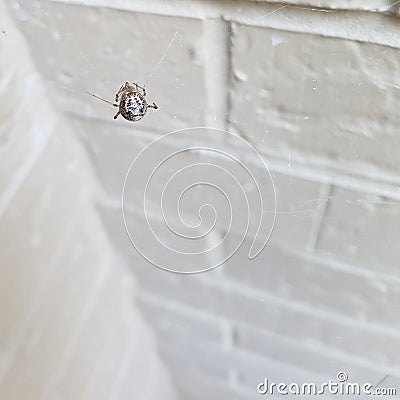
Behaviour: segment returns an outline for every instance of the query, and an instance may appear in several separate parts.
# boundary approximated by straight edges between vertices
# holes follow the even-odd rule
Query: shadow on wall
[[[156,352],[154,339],[131,299],[133,280],[112,248],[93,205],[96,183],[86,156],[68,119],[55,107],[42,78],[31,61],[24,39],[9,14],[5,4],[0,4],[0,27],[7,31],[0,36],[0,145],[2,190],[0,196],[0,327],[1,356],[0,369],[0,397],[10,399],[50,399],[67,397],[71,399],[98,399],[123,398],[136,395],[144,399],[158,398],[158,390],[152,382],[156,381],[162,386],[167,399],[176,398],[168,375]],[[34,17],[25,23],[35,22]]]

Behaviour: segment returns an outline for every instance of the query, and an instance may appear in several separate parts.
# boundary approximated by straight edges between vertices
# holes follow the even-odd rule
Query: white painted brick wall
[[[317,247],[317,251],[326,254],[331,252],[340,254],[340,259],[350,264],[358,265],[370,270],[398,278],[398,272],[399,248],[396,243],[396,238],[399,233],[399,211],[398,202],[387,197],[361,193],[334,187],[331,192],[332,197],[323,220],[320,238]]]
[[[379,176],[396,181],[398,171],[397,158],[392,149],[399,146],[397,132],[399,121],[396,106],[399,102],[399,83],[393,73],[399,62],[399,51],[395,48],[311,35],[257,28],[245,27],[233,33],[233,78],[231,95],[232,109],[229,117],[233,127],[250,139],[265,153],[287,158],[290,153],[292,161],[298,158],[314,163],[329,165],[333,168],[356,175]]]
[[[34,399],[115,399],[136,397],[149,400],[159,398],[154,382],[163,386],[165,399],[176,399],[170,377],[156,351],[154,337],[132,301],[132,278],[113,250],[93,204],[93,198],[99,191],[86,156],[66,118],[52,107],[41,79],[31,60],[22,36],[10,15],[6,4],[0,3],[0,24],[2,31],[0,40],[0,94],[1,100],[0,145],[1,163],[0,226],[0,398],[13,400]]]
[[[376,383],[388,373],[391,385],[398,386],[400,377],[399,324],[396,318],[400,300],[399,261],[399,169],[398,165],[400,81],[396,74],[400,60],[399,6],[388,0],[294,0],[282,1],[122,0],[51,0],[39,4],[19,0],[20,9],[13,12],[52,104],[54,120],[62,119],[82,142],[101,187],[96,193],[97,211],[102,217],[110,241],[102,247],[112,245],[121,258],[113,259],[115,264],[128,264],[137,281],[134,288],[128,287],[148,324],[152,327],[163,360],[181,399],[257,399],[256,385],[264,376],[279,381],[324,381],[344,369],[353,381]],[[170,131],[200,125],[210,125],[239,133],[261,152],[271,171],[277,190],[277,221],[270,243],[254,262],[246,258],[251,239],[223,267],[203,276],[177,276],[157,270],[137,254],[126,237],[120,211],[121,190],[128,167],[136,155],[155,138]],[[131,378],[129,371],[137,370],[136,347],[129,342],[130,329],[112,334],[125,317],[133,324],[140,320],[135,311],[116,312],[113,289],[105,285],[99,293],[83,335],[71,341],[69,355],[54,377],[54,387],[78,397],[74,382],[85,382],[88,398],[128,398],[148,377],[146,373]],[[16,139],[14,134],[7,137],[10,149],[17,149],[6,159],[4,181],[9,191],[0,198],[7,226],[17,227],[7,238],[8,228],[1,233],[9,242],[6,256],[23,268],[27,257],[18,251],[28,239],[23,237],[17,243],[18,224],[42,225],[54,215],[48,201],[67,186],[72,190],[58,199],[65,225],[74,214],[77,227],[83,216],[75,193],[85,193],[90,178],[82,182],[56,166],[64,165],[75,148],[64,138],[65,153],[49,148],[41,163],[53,163],[54,177],[46,177],[43,190],[34,178],[43,181],[40,164],[22,163],[31,179],[19,196],[12,191],[19,158],[39,146]],[[84,94],[87,90],[111,101],[121,82],[135,80],[144,83],[177,31],[177,37],[148,85],[148,99],[160,105],[160,110],[148,113],[139,124],[112,120],[113,108]],[[49,299],[90,259],[100,257],[96,240],[89,249],[57,279],[49,277]],[[48,224],[41,246],[30,260],[46,273],[48,249],[59,243],[60,225]],[[145,333],[136,339],[148,354],[144,359],[160,382],[169,382]],[[22,277],[20,272],[15,282],[20,290],[14,313],[26,311],[22,302],[30,302],[28,286],[40,285],[40,275]],[[131,204],[126,218],[135,226],[144,227],[141,203]],[[25,210],[34,201],[41,203],[42,214],[18,215],[18,200]],[[82,360],[86,350],[108,343],[95,359]],[[106,385],[115,365],[121,367],[115,384],[120,393]],[[77,251],[72,229],[63,252]],[[160,231],[163,224],[159,214],[152,212],[151,221]],[[254,155],[243,151],[240,160],[253,166]],[[162,151],[178,150],[183,143],[171,141]],[[201,153],[185,157],[192,163],[205,161]],[[80,285],[89,285],[92,269],[87,269]],[[90,230],[79,233],[83,242],[90,241]],[[104,262],[107,278],[117,274]],[[27,127],[6,127],[26,135]],[[245,173],[236,176],[244,186],[248,183]],[[60,329],[59,342],[67,341],[68,335]],[[167,261],[178,264],[180,255],[174,254]],[[159,251],[148,241],[147,253]],[[6,299],[15,286],[5,285]],[[99,332],[99,340],[93,344],[93,331]],[[238,228],[226,247],[242,232]],[[198,262],[209,262],[206,256],[198,255]],[[10,326],[8,341],[18,327]],[[157,398],[157,386],[147,396]],[[271,187],[261,189],[268,199]],[[264,208],[271,213],[271,197]],[[103,314],[111,317],[105,322],[98,318]],[[227,139],[226,152],[234,151]],[[191,203],[182,214],[189,216]],[[207,137],[211,145],[219,139]],[[154,211],[159,199],[152,199]],[[44,318],[41,327],[50,324]],[[61,262],[54,256],[53,265]]]

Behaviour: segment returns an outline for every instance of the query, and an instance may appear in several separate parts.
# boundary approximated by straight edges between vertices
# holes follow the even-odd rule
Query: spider
[[[159,108],[153,101],[152,105],[147,103],[146,98],[146,92],[145,88],[140,86],[136,83],[130,84],[127,82],[122,85],[118,92],[116,93],[114,106],[120,108],[114,117],[115,120],[121,114],[126,120],[131,121],[138,121],[142,119],[146,113],[148,108],[158,109]]]

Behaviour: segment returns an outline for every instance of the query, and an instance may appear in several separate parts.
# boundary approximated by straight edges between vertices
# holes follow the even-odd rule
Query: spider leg
[[[150,104],[147,105],[148,108],[158,109],[159,108],[154,101],[152,105]]]
[[[134,83],[134,84],[136,88],[136,90],[141,89],[142,91],[143,96],[146,97],[146,90],[145,88],[140,86],[136,83]]]
[[[115,102],[118,102],[121,94],[128,85],[129,87],[129,83],[127,82],[124,84],[122,84],[118,92],[116,93],[115,98]]]
[[[113,118],[116,119],[118,119],[116,118],[120,115],[120,111],[119,110]]]

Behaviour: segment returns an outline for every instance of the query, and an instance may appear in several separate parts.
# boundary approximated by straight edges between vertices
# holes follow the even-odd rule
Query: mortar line
[[[308,241],[307,245],[307,249],[310,254],[315,254],[315,249],[316,251],[318,241],[321,234],[321,230],[324,218],[325,215],[329,206],[329,199],[332,194],[333,188],[331,184],[322,184],[319,193],[319,197],[324,199],[328,199],[327,201],[323,202],[320,208],[318,213],[312,218],[312,222]]]
[[[229,67],[228,39],[226,22],[221,19],[221,16],[215,19],[205,18],[202,41],[202,48],[204,56],[204,70],[206,91],[207,95],[206,119],[206,125],[221,129],[226,129],[226,118],[228,103],[228,93]]]
[[[236,283],[230,280],[223,287],[231,293],[241,295],[248,299],[258,301],[261,297],[272,306],[277,305],[283,309],[294,311],[304,314],[304,315],[316,317],[322,320],[341,324],[342,326],[351,327],[369,332],[382,334],[392,338],[398,339],[398,329],[390,327],[386,325],[383,327],[380,325],[353,319],[347,315],[343,316],[334,311],[328,310],[319,310],[311,305],[304,302],[300,303],[290,300],[286,300],[273,294],[265,292],[259,289],[254,288],[250,288],[240,283]],[[211,287],[221,289],[222,286],[210,279],[206,283]],[[138,291],[141,295],[141,297],[146,296],[140,288]],[[183,309],[188,306],[184,305],[180,305],[180,309]],[[204,317],[208,311],[202,310]],[[177,308],[178,301],[173,301]]]
[[[384,367],[383,365],[378,365],[374,362],[369,361],[353,354],[350,356],[344,351],[339,348],[332,347],[323,343],[319,343],[318,347],[313,346],[312,348],[306,347],[306,350],[314,354],[326,357],[333,357],[338,360],[348,363],[354,366],[365,368],[369,368],[374,371],[381,372]],[[193,311],[197,314],[215,319],[217,317],[211,311],[202,309],[187,305],[175,300],[170,300],[166,301],[152,294],[139,290],[137,295],[145,301],[153,304],[153,305],[173,311],[177,309],[181,310],[182,313],[186,313],[193,318]],[[304,347],[304,343],[295,339],[292,337],[282,336],[277,333],[253,324],[242,321],[229,319],[226,317],[220,316],[219,319],[237,323],[238,324],[258,332],[266,332],[271,336],[295,346]],[[249,350],[242,350],[236,347],[235,350],[244,351],[250,353],[252,356],[264,358],[264,356],[260,356],[256,353],[252,352]]]
[[[312,261],[321,264],[321,266],[335,270],[343,271],[353,275],[380,281],[387,283],[393,283],[400,284],[400,278],[398,276],[380,271],[374,271],[362,265],[357,266],[353,264],[349,264],[343,261],[327,259],[323,254],[316,253],[310,256],[310,254],[305,254],[304,251],[300,251],[295,248],[282,247],[282,244],[276,242],[273,246],[301,259],[305,261]],[[111,199],[108,197],[104,197],[101,204],[106,207],[115,211],[116,212],[120,212],[120,201]],[[127,208],[126,211],[138,218],[143,216],[134,208]],[[147,214],[149,218],[158,221],[160,216],[151,212]]]
[[[315,163],[308,163],[298,158],[294,157],[291,151],[291,163],[290,168],[284,155],[272,154],[268,154],[260,151],[260,153],[266,161],[271,172],[277,172],[282,174],[316,182],[332,184],[339,187],[352,190],[391,198],[396,200],[400,200],[400,185],[395,182],[396,177],[391,175],[387,176],[383,173],[378,176],[371,176],[355,174],[344,169],[338,169],[337,166],[327,164],[323,165],[319,165]],[[155,139],[159,138],[161,131],[143,129],[131,131],[131,129],[122,127],[124,132],[119,134],[129,137],[143,139],[149,143]],[[168,139],[167,145],[174,149],[177,146],[182,146],[181,142]],[[72,112],[67,114],[74,118],[81,120],[87,120],[84,116]],[[97,122],[109,124],[107,122],[97,118]],[[252,163],[252,159],[250,158],[245,162]],[[209,157],[213,157],[212,153]]]
[[[208,18],[216,18],[221,15],[227,20],[231,20],[243,25],[255,26],[282,30],[286,31],[307,33],[329,37],[340,38],[385,45],[396,48],[400,48],[400,34],[395,23],[383,32],[381,28],[383,19],[387,20],[387,14],[374,8],[369,10],[355,9],[327,9],[328,12],[317,12],[322,9],[313,11],[313,7],[298,6],[284,1],[271,3],[267,3],[255,1],[236,1],[234,5],[221,2],[205,2],[197,0],[169,0],[170,6],[165,8],[165,0],[137,0],[133,1],[115,0],[111,5],[109,0],[49,0],[58,3],[82,5],[93,7],[101,7],[142,13],[201,19]],[[286,4],[285,9],[274,14],[272,18],[263,18],[264,14],[275,10],[281,4]],[[242,10],[239,16],[236,10],[239,6]],[[339,12],[340,18],[336,16]]]

